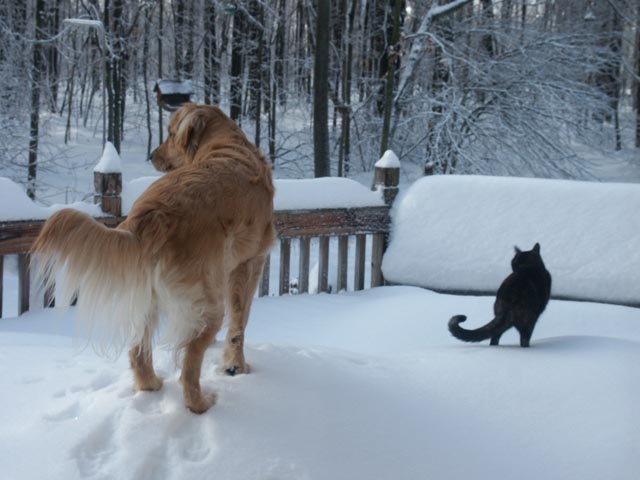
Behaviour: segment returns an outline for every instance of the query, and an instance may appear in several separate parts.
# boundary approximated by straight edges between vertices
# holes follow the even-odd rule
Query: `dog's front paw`
[[[163,384],[163,380],[157,376],[153,376],[153,377],[141,379],[137,379],[136,384],[136,389],[140,391],[157,391],[161,389]]]
[[[185,401],[186,407],[192,412],[198,414],[203,414],[216,403],[217,399],[217,395],[214,393],[207,393],[205,394],[201,394]]]

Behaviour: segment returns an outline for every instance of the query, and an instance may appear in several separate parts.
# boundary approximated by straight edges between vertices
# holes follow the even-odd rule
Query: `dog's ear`
[[[178,124],[175,136],[175,141],[177,146],[190,155],[194,155],[198,148],[198,143],[201,135],[207,124],[209,117],[206,110],[190,105],[186,105],[180,113],[181,117]]]

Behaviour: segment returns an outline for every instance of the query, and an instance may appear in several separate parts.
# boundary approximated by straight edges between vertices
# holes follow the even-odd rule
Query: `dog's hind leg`
[[[140,344],[133,346],[129,352],[130,363],[134,376],[136,390],[153,391],[159,390],[162,386],[162,379],[157,376],[153,368],[152,347],[152,339],[153,331],[157,325],[158,319],[158,313],[155,305],[148,316],[143,338]]]
[[[230,317],[229,326],[226,338],[223,356],[223,370],[229,375],[234,375],[242,373],[248,373],[249,368],[244,359],[244,337],[253,298],[260,280],[265,257],[259,256],[241,264],[232,271],[229,281],[227,299],[230,310]]]
[[[207,326],[197,336],[188,342],[186,346],[183,367],[180,379],[183,386],[184,397],[186,406],[193,412],[198,414],[203,413],[209,409],[215,402],[216,398],[214,394],[204,395],[201,390],[200,383],[201,369],[204,356],[207,349],[214,339],[222,324],[224,316],[224,308],[214,308],[207,311]]]

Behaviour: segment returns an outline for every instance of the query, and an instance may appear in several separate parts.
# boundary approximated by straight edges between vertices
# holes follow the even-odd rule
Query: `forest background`
[[[637,163],[640,135],[640,0],[144,0],[0,0],[0,174],[24,185],[30,197],[46,202],[48,188],[40,173],[78,168],[65,160],[69,148],[81,133],[91,132],[97,145],[108,139],[120,152],[133,142],[144,142],[147,154],[164,139],[169,115],[160,111],[152,88],[158,79],[179,79],[193,87],[192,101],[220,105],[245,130],[273,164],[278,177],[353,176],[368,171],[388,147],[417,173],[471,173],[583,179],[596,179],[585,163],[585,152],[600,151],[605,158],[621,150]]]

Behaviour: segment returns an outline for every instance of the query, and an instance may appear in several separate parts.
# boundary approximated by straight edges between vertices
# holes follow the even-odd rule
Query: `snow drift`
[[[528,250],[538,241],[541,245],[541,254],[553,278],[552,295],[557,298],[587,299],[596,301],[640,305],[640,185],[515,178],[468,176],[432,176],[416,181],[396,202],[392,212],[393,228],[390,244],[382,262],[385,278],[395,283],[421,286],[442,291],[494,293],[502,281],[510,272],[510,263],[515,245]]]
[[[40,206],[34,202],[27,196],[22,187],[9,179],[4,177],[0,177],[0,222],[4,221],[35,220],[46,219],[54,213],[64,208],[73,208],[84,212],[93,216],[99,216],[103,215],[98,205],[82,202],[78,202],[71,204],[58,204],[47,207]]]

